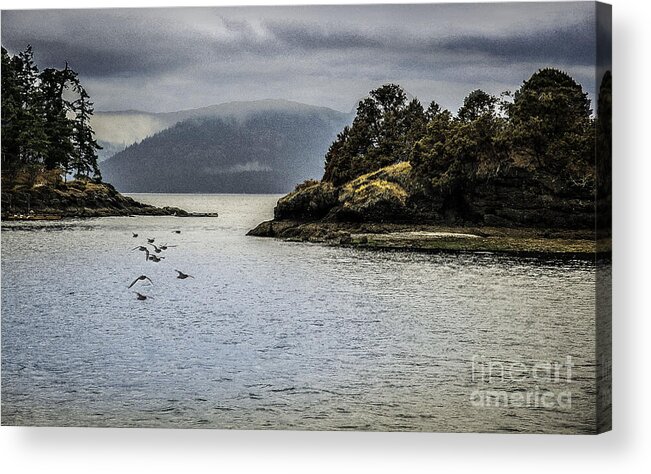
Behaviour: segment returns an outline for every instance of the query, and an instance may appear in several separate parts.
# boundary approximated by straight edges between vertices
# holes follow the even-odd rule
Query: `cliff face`
[[[341,186],[336,186],[326,182],[316,183],[297,190],[279,200],[274,215],[276,220],[340,222],[406,223],[503,227],[523,227],[561,229],[594,229],[594,187],[589,184],[576,183],[562,176],[538,172],[513,166],[499,170],[489,176],[457,179],[453,186],[448,183],[426,189],[413,176],[409,162],[402,162],[359,177]]]
[[[476,183],[465,198],[472,213],[471,221],[491,226],[531,227],[560,229],[564,228],[575,229],[595,229],[595,187],[589,183],[583,184],[575,182],[565,176],[531,171],[518,168],[511,168],[484,182]]]
[[[93,217],[139,215],[171,215],[184,216],[188,215],[187,211],[171,207],[160,208],[140,203],[117,192],[114,187],[109,184],[83,180],[76,180],[69,183],[30,186],[15,186],[9,189],[3,186],[2,197],[2,219],[41,218],[84,217]]]

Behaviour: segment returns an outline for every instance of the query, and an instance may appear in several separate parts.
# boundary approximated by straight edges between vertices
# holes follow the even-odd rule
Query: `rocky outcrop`
[[[436,181],[426,189],[413,175],[409,162],[402,162],[359,177],[339,187],[327,182],[318,182],[301,187],[278,201],[274,216],[276,221],[329,222],[403,223],[465,226],[518,227],[556,229],[593,229],[595,224],[595,196],[593,183],[576,183],[564,175],[539,172],[524,167],[508,166],[488,174]]]
[[[593,229],[595,225],[595,195],[594,186],[590,183],[577,183],[560,174],[533,172],[523,168],[511,167],[488,179],[475,182],[469,192],[463,197],[470,212],[467,221],[484,224],[488,226],[550,228]]]
[[[302,186],[278,202],[274,220],[261,223],[247,235],[371,249],[435,252],[484,252],[526,255],[546,255],[594,258],[596,252],[607,253],[611,244],[609,236],[597,240],[595,234],[594,187],[589,183],[577,183],[563,176],[537,172],[530,169],[515,166],[489,172],[446,176],[427,187],[414,177],[410,163],[403,162],[369,173],[338,187],[328,183],[312,183]]]
[[[339,221],[381,222],[388,220],[399,221],[408,219],[410,214],[407,204],[409,195],[406,189],[407,185],[407,179],[411,169],[409,163],[402,162],[359,177],[343,186],[340,192],[337,207],[331,211],[330,218]]]
[[[85,217],[96,217],[138,215],[166,215],[189,216],[189,213],[179,208],[167,207],[160,208],[138,202],[117,192],[114,187],[106,183],[100,183],[89,180],[76,180],[69,183],[60,183],[53,185],[15,186],[7,190],[3,185],[2,198],[2,219],[42,218]]]
[[[437,225],[383,223],[357,223],[316,221],[310,222],[275,220],[262,223],[247,233],[251,236],[280,238],[285,240],[318,243],[333,246],[342,246],[378,250],[403,250],[423,252],[444,252],[448,253],[475,252],[505,253],[524,256],[549,256],[594,259],[596,253],[607,254],[611,244],[610,239],[595,240],[593,230],[553,230],[529,228],[479,227],[460,227]]]
[[[408,207],[409,194],[405,188],[408,184],[411,167],[408,162],[396,164],[362,176],[340,187],[327,182],[318,182],[309,186],[301,187],[279,200],[274,211],[274,217],[278,220],[287,220],[308,221],[323,220],[329,222],[376,222],[409,220],[412,213]]]
[[[318,182],[311,185],[301,187],[279,200],[274,210],[274,215],[275,219],[284,220],[298,220],[311,221],[323,218],[338,204],[339,190],[329,183]]]

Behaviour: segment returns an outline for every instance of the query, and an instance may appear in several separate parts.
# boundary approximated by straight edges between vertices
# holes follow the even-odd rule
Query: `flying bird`
[[[155,239],[156,238],[148,238],[147,240],[148,242],[148,243],[152,244],[150,243],[154,243]]]
[[[155,255],[151,254],[150,256],[149,254],[149,260],[150,260],[156,263],[160,262],[161,260],[165,258],[166,257],[159,257]]]
[[[142,275],[138,277],[129,285],[128,289],[135,285],[138,281],[142,281],[147,280],[152,284],[153,284],[152,280],[148,277],[146,275]]]
[[[177,245],[173,245],[163,244],[158,247],[162,250],[167,250],[169,248],[173,247],[177,247]]]
[[[190,275],[185,273],[178,270],[174,270],[178,273],[177,278],[178,279],[194,278],[194,277]]]
[[[136,233],[132,233],[133,238],[137,238],[138,236],[138,234]]]
[[[153,247],[155,252],[158,253],[160,253],[163,249],[164,251],[163,246],[158,247],[155,245],[151,243],[148,244]]]
[[[146,260],[149,260],[150,253],[146,246],[137,246],[132,249],[132,251],[135,250],[139,250],[145,252],[146,258]]]

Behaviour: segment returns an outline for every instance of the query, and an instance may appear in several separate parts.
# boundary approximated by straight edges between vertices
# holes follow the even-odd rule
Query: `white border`
[[[651,176],[649,146],[649,62],[650,30],[646,2],[635,0],[612,0],[614,27],[614,190],[614,432],[599,436],[361,433],[189,430],[16,428],[0,427],[0,459],[4,472],[30,472],[39,468],[45,471],[92,472],[140,471],[145,472],[246,471],[283,472],[408,472],[414,470],[437,472],[606,472],[649,472],[650,410],[651,313],[648,302],[650,261],[649,196]],[[180,1],[159,0],[101,1],[57,1],[7,0],[0,3],[1,9],[173,6],[182,5]],[[246,5],[301,4],[316,2],[284,0],[194,1],[190,5]],[[322,0],[317,3],[427,3],[393,1],[383,2]]]

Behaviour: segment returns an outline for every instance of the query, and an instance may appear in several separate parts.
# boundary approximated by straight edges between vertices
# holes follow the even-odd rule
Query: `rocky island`
[[[2,219],[58,219],[68,217],[96,217],[134,215],[164,215],[191,216],[184,210],[168,207],[160,208],[143,204],[122,195],[110,184],[102,182],[97,152],[101,147],[97,142],[89,120],[94,112],[93,105],[76,72],[66,64],[63,69],[47,68],[40,72],[35,63],[32,49],[29,45],[26,50],[12,56],[3,46],[1,53],[2,67],[2,143],[1,150],[2,180]]]
[[[548,182],[549,188],[545,188],[539,177],[531,176],[516,168],[504,173],[499,181],[483,183],[470,193],[459,197],[465,205],[460,207],[446,207],[443,199],[426,207],[419,202],[411,179],[412,167],[408,162],[403,162],[360,177],[339,187],[323,182],[309,184],[280,199],[274,211],[274,220],[262,223],[250,231],[248,235],[378,249],[403,249],[423,251],[483,251],[525,254],[553,253],[579,256],[594,255],[597,249],[595,230],[588,227],[594,214],[594,203],[589,193],[581,187],[572,190],[563,188],[563,183]],[[499,201],[511,192],[515,184],[522,185],[523,173],[526,177],[528,199]],[[572,199],[564,199],[553,193],[554,187],[558,188],[558,193],[576,193]],[[577,220],[572,222],[562,219],[573,214]],[[599,243],[609,245],[607,238]]]
[[[182,217],[193,215],[179,208],[169,207],[160,208],[138,202],[131,198],[120,194],[111,184],[89,180],[78,179],[67,183],[24,185],[14,185],[8,189],[3,184],[2,195],[2,220],[47,220],[74,217],[98,217],[140,215],[158,216],[163,215],[172,215]]]
[[[360,103],[354,123],[341,132],[326,156],[323,180],[305,182],[277,202],[273,220],[261,223],[248,235],[370,248],[430,251],[481,251],[525,254],[592,255],[610,250],[610,72],[604,76],[600,91],[597,117],[592,117],[588,97],[574,80],[559,70],[545,69],[536,73],[508,100],[499,100],[480,90],[470,93],[456,116],[432,103],[425,111],[416,99],[408,102],[406,94],[396,85],[382,86]]]

